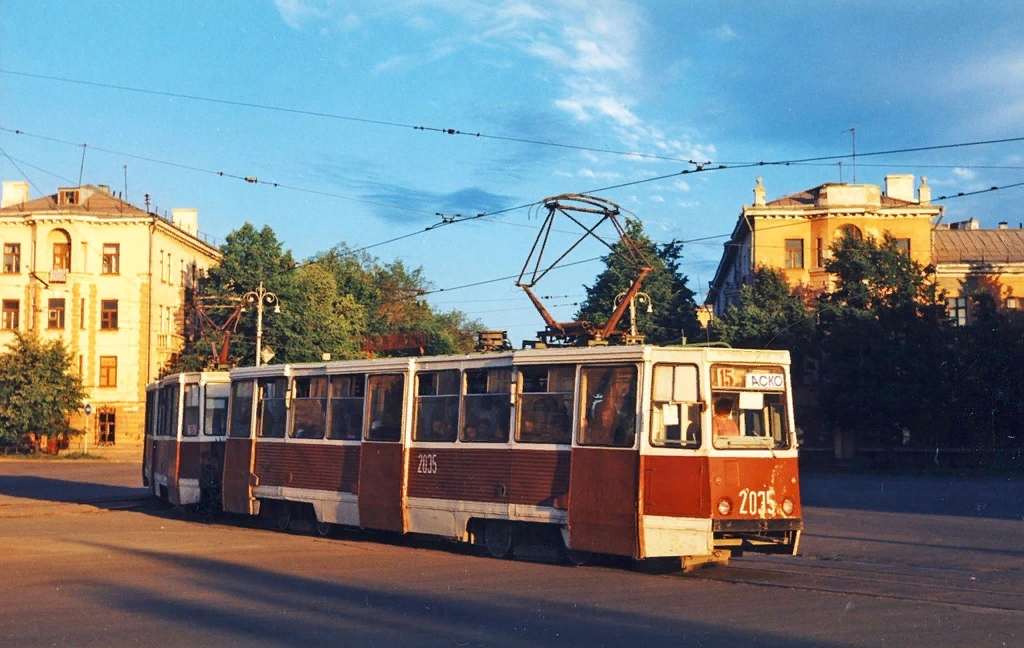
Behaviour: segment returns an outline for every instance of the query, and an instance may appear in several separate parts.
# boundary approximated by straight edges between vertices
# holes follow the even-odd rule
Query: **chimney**
[[[886,194],[888,197],[910,202],[914,202],[914,176],[911,174],[891,174],[885,176]]]
[[[1003,230],[1008,229],[1008,222],[1004,221],[998,223],[998,229]]]
[[[29,200],[29,188],[30,186],[28,182],[12,181],[4,181],[2,184],[2,197],[0,197],[0,208],[5,208],[9,206],[21,204]]]
[[[922,205],[929,205],[931,202],[931,188],[927,184],[927,178],[924,176],[921,177],[921,184],[918,191],[918,202]]]
[[[194,208],[176,208],[172,210],[172,224],[180,229],[193,236],[198,236],[198,210]]]
[[[756,186],[754,189],[754,206],[760,207],[761,206],[765,206],[766,202],[766,194],[762,182],[762,177],[757,177]]]

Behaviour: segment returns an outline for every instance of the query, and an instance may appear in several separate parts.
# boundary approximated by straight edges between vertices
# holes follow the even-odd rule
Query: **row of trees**
[[[404,332],[426,333],[429,339],[424,350],[431,354],[465,353],[475,346],[474,332],[482,327],[459,311],[437,312],[421,296],[430,286],[420,269],[408,270],[400,260],[384,264],[367,254],[352,251],[343,243],[298,264],[267,225],[260,230],[248,223],[227,236],[220,263],[187,295],[185,348],[167,368],[168,372],[198,370],[210,365],[219,356],[227,339],[227,364],[253,364],[257,323],[253,307],[247,312],[237,312],[245,303],[241,298],[261,283],[279,299],[280,312],[263,317],[263,343],[274,350],[274,362],[298,362],[319,361],[326,352],[335,360],[362,357],[365,337]]]
[[[1000,286],[989,286],[970,295],[971,325],[959,327],[947,314],[945,296],[926,270],[898,248],[890,237],[880,241],[845,238],[836,243],[824,268],[835,278],[834,289],[816,297],[791,291],[777,270],[757,268],[753,284],[742,288],[739,304],[713,323],[713,335],[733,345],[787,349],[792,351],[796,381],[807,385],[811,396],[797,412],[811,441],[827,441],[833,431],[853,432],[859,445],[889,448],[906,446],[1001,449],[1024,447],[1024,362],[1024,326],[997,305]]]

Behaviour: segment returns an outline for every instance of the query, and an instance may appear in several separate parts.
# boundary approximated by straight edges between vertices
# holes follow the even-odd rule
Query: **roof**
[[[110,194],[108,189],[89,185],[78,188],[82,199],[80,203],[58,205],[58,197],[57,193],[5,207],[0,210],[0,215],[21,215],[37,212],[55,212],[79,214],[88,214],[100,216],[126,216],[133,217],[149,215],[146,211]]]
[[[933,231],[932,259],[933,263],[955,263],[978,262],[1001,263],[1024,263],[1024,229],[988,229],[966,230],[937,229]]]
[[[818,202],[823,192],[827,192],[827,188],[831,186],[845,186],[837,183],[826,183],[816,187],[766,202],[766,207],[818,207]],[[919,206],[919,203],[900,199],[881,194],[880,199],[882,208],[890,208],[912,206]]]

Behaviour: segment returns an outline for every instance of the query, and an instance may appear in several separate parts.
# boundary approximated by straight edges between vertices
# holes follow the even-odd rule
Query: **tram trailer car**
[[[529,349],[488,354],[267,366],[233,370],[223,481],[223,508],[229,512],[267,515],[284,527],[291,516],[306,512],[324,533],[334,524],[407,533],[427,534],[484,544],[494,556],[508,556],[525,531],[552,530],[573,558],[596,552],[639,559],[677,557],[695,563],[745,551],[797,553],[802,524],[788,352],[635,345],[586,348]]]
[[[223,472],[223,461],[227,428],[228,397],[230,388],[229,372],[174,373],[147,386],[146,424],[142,472],[143,485],[154,495],[174,505],[183,507],[204,504],[219,509],[221,500],[220,483]]]

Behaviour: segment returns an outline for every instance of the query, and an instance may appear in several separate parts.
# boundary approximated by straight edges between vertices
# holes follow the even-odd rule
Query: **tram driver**
[[[733,400],[725,397],[719,397],[714,404],[714,412],[712,429],[715,437],[724,436],[739,436],[739,430],[735,421],[732,416]]]

